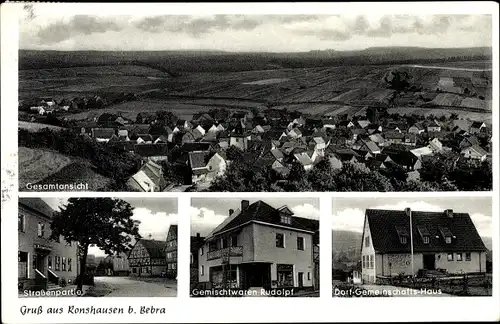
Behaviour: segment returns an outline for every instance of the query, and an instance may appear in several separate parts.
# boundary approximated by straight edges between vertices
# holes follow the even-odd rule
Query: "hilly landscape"
[[[388,112],[438,116],[456,113],[465,118],[487,121],[491,120],[491,48],[472,48],[437,49],[405,47],[379,48],[375,47],[359,51],[337,51],[333,50],[292,53],[238,53],[218,51],[180,51],[110,52],[91,51],[69,52],[20,50],[19,55],[19,98],[28,101],[41,97],[51,97],[57,100],[86,96],[98,96],[105,97],[123,93],[134,94],[136,101],[109,106],[103,112],[123,112],[132,116],[139,111],[155,111],[166,108],[185,118],[189,118],[194,113],[217,107],[236,109],[270,107],[326,116],[345,114],[349,116],[363,115],[368,105],[388,107]],[[408,73],[411,79],[411,91],[403,93],[388,88],[384,78],[394,70]],[[69,115],[69,119],[85,119],[89,116],[85,112]]]

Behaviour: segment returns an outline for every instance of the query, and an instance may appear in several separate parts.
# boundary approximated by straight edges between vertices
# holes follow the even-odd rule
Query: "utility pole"
[[[409,213],[410,229],[410,239],[411,257],[411,262],[412,278],[414,278],[414,257],[413,240],[412,221],[412,213],[411,209]]]

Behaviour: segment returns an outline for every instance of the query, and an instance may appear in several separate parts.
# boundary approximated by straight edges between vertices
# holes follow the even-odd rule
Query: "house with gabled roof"
[[[360,139],[352,146],[354,150],[355,149],[364,151],[369,152],[372,154],[380,154],[382,150],[378,147],[376,143],[370,140],[366,140]]]
[[[485,123],[483,122],[478,121],[474,121],[470,126],[470,130],[468,131],[472,134],[475,134],[480,133],[483,129],[487,127]]]
[[[427,130],[428,133],[435,132],[440,132],[441,130],[441,126],[437,121],[433,120],[434,121],[429,121],[426,126]]]
[[[408,128],[408,133],[416,134],[420,134],[426,131],[422,123],[415,123],[415,124]]]
[[[163,190],[166,186],[165,180],[163,176],[163,170],[161,165],[157,164],[150,160],[144,163],[138,172],[129,178],[127,184],[131,189],[142,192],[159,192]]]
[[[468,159],[476,160],[481,161],[485,161],[487,157],[488,153],[488,152],[478,145],[476,144],[474,145],[466,148],[461,151],[461,155]]]
[[[92,138],[99,142],[107,142],[114,136],[116,132],[114,128],[92,128],[91,133]]]
[[[286,206],[275,208],[260,200],[251,204],[248,200],[242,200],[239,209],[229,209],[229,216],[208,235],[198,252],[199,272],[199,283],[206,289],[223,289],[234,288],[247,290],[251,288],[276,289],[284,288],[295,289],[310,288],[317,289],[315,277],[320,262],[315,262],[314,255],[315,248],[319,251],[319,221],[295,216],[293,212]]]
[[[138,134],[137,136],[136,143],[139,144],[151,144],[153,143],[153,139],[152,135],[148,134]]]
[[[439,212],[412,211],[409,207],[404,210],[390,210],[370,209],[366,210],[363,230],[361,252],[362,260],[362,278],[364,283],[377,283],[378,277],[392,277],[400,274],[414,276],[418,274],[439,269],[450,274],[456,274],[486,272],[486,254],[487,250],[477,230],[468,213],[457,213],[450,209]]]
[[[206,165],[208,169],[207,178],[211,180],[218,176],[222,176],[225,172],[229,163],[228,162],[225,152],[221,151],[219,151],[212,155],[209,159]]]
[[[303,166],[304,170],[311,170],[314,165],[314,161],[311,157],[307,152],[303,152],[301,153],[296,153],[294,154],[295,160]]]
[[[144,158],[152,161],[156,163],[163,161],[167,161],[168,159],[169,143],[158,143],[156,144],[138,144],[134,145],[134,153]]]
[[[136,242],[134,246],[130,251],[128,257],[130,272],[130,276],[135,277],[160,277],[165,275],[167,264],[165,256],[166,241],[153,240],[147,239],[141,239]]]
[[[438,138],[434,138],[429,142],[428,147],[435,153],[437,153],[443,151],[443,145],[439,139]]]
[[[52,291],[61,289],[60,284],[62,278],[69,284],[73,283],[76,279],[79,273],[78,246],[78,242],[66,242],[62,236],[60,240],[51,240],[51,223],[55,212],[45,201],[40,198],[19,198],[18,203],[18,269],[17,273],[18,277],[18,287],[21,292],[40,290],[48,291]]]
[[[350,128],[355,126],[353,122],[349,120],[343,120],[339,122],[338,121],[337,128]]]
[[[178,224],[170,224],[167,234],[164,251],[165,258],[166,264],[166,277],[172,279],[177,279],[178,252],[177,254],[178,240]]]
[[[459,145],[458,145],[461,150],[463,150],[467,148],[475,145],[479,145],[479,141],[477,137],[473,135],[471,136],[457,136],[457,138],[459,141]]]
[[[364,129],[365,128],[366,128],[372,123],[368,120],[358,120],[357,123],[358,126]]]
[[[205,181],[207,175],[210,171],[207,166],[208,159],[210,152],[208,151],[192,151],[188,153],[188,165],[191,171],[192,183],[195,184]]]
[[[385,139],[388,144],[396,144],[403,143],[405,138],[405,134],[400,132],[394,131],[388,131],[389,132],[385,132],[383,135]]]

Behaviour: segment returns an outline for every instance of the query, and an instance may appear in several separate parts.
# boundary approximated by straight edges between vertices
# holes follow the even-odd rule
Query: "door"
[[[45,270],[45,255],[38,253],[35,256],[35,267],[38,271],[44,275],[46,275]]]
[[[435,270],[435,255],[433,254],[424,254],[423,257],[423,268],[427,270]]]
[[[299,288],[302,288],[303,286],[303,279],[304,273],[302,272],[298,272],[298,284]]]

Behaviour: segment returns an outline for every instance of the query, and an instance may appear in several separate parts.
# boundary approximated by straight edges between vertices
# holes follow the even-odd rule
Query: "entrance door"
[[[298,272],[298,284],[299,288],[302,288],[303,286],[303,279],[304,273],[302,272]]]
[[[423,268],[427,270],[435,270],[435,255],[433,254],[424,254],[423,257]]]
[[[44,275],[46,275],[45,270],[45,255],[40,253],[37,253],[35,256],[35,266],[36,270],[37,270]]]

